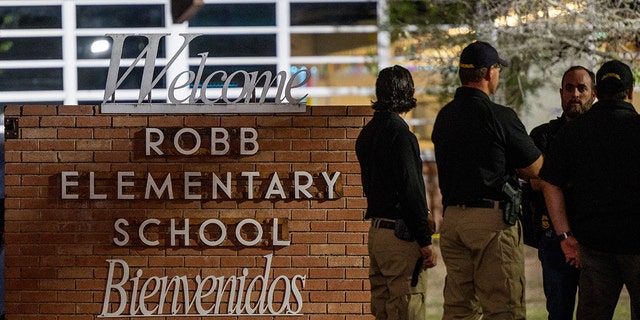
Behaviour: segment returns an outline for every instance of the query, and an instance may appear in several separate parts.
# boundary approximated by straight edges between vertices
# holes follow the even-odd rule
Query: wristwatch
[[[570,231],[566,232],[565,232],[558,235],[558,236],[560,240],[561,241],[566,239],[570,237],[573,237],[573,233]]]

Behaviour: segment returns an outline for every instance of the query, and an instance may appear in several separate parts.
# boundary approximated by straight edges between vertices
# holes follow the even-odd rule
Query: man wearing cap
[[[496,49],[486,42],[477,41],[464,48],[460,57],[459,75],[462,86],[457,89],[453,100],[443,107],[436,119],[432,136],[443,199],[444,215],[441,231],[441,252],[447,271],[444,292],[444,306],[443,319],[509,319],[524,319],[526,315],[524,293],[525,287],[523,241],[520,221],[511,219],[514,212],[520,205],[510,200],[517,198],[518,188],[518,173],[524,177],[536,177],[542,162],[542,157],[514,111],[491,101],[489,96],[496,92],[499,80],[500,68],[508,66],[507,62],[500,58]]]
[[[631,103],[633,92],[634,80],[630,68],[620,61],[612,60],[603,64],[596,74],[596,90],[598,100],[588,112],[567,124],[559,131],[545,156],[545,162],[540,172],[542,187],[554,228],[561,241],[560,245],[568,263],[580,269],[577,319],[611,319],[618,301],[622,286],[626,286],[630,296],[632,310],[640,310],[640,208],[640,124],[640,117]],[[572,198],[570,205],[565,205],[565,196]]]

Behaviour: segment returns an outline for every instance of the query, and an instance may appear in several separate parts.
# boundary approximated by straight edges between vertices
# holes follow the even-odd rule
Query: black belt
[[[503,208],[504,206],[504,201],[500,201],[487,199],[479,199],[475,200],[472,200],[457,204],[455,205],[460,206],[462,206],[474,208]]]
[[[384,220],[380,219],[373,218],[372,223],[372,227],[376,228],[395,229],[395,221]]]

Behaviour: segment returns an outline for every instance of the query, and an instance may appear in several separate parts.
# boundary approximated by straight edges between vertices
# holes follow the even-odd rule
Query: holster
[[[522,210],[521,206],[522,198],[522,190],[513,188],[508,182],[503,185],[502,191],[507,197],[506,203],[505,203],[503,211],[503,219],[506,224],[511,225],[515,225],[517,220],[522,216]]]
[[[394,232],[395,236],[401,240],[410,241],[410,242],[415,240],[415,238],[403,219],[397,219],[395,223],[395,227]]]

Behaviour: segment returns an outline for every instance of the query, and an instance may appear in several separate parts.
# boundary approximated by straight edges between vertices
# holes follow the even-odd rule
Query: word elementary
[[[321,172],[316,174],[305,171],[295,171],[282,176],[277,172],[264,173],[256,171],[243,171],[238,173],[226,172],[222,173],[194,171],[185,171],[181,173],[143,173],[131,171],[119,171],[109,176],[108,181],[99,181],[104,175],[96,172],[62,171],[60,181],[62,199],[81,199],[102,200],[112,198],[120,200],[151,199],[215,200],[244,198],[250,200],[258,198],[269,199],[316,199],[321,195],[326,199],[334,199],[339,196],[335,189],[341,172]],[[240,156],[250,156],[259,152],[258,131],[253,128],[240,128],[232,140],[229,130],[222,128],[210,128],[207,138],[202,138],[203,129],[181,128],[173,135],[173,139],[167,139],[164,131],[159,128],[145,128],[145,156],[172,156],[166,153],[176,153],[180,156],[200,155],[202,149],[210,149],[206,153],[211,156],[224,156],[229,154],[233,144],[238,145],[237,149]],[[112,190],[115,185],[115,190],[110,198],[103,190]],[[209,147],[203,147],[203,140],[210,140]],[[87,190],[81,198],[81,190]],[[166,144],[166,140],[173,141]]]

